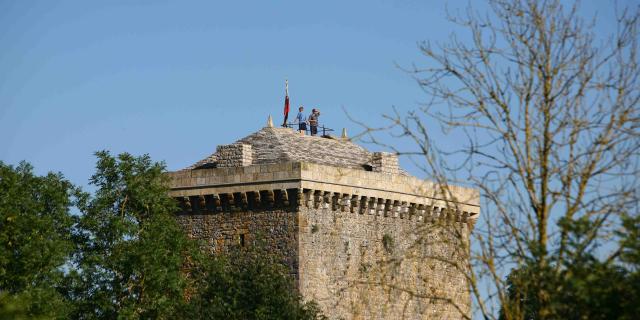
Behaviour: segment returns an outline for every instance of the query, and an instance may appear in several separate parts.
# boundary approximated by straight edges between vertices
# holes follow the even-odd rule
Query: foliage
[[[637,214],[633,215],[623,214],[621,218],[622,220],[622,228],[616,233],[620,239],[620,248],[618,252],[621,261],[623,262],[632,270],[637,274],[640,273],[640,215]]]
[[[74,218],[69,211],[73,204],[72,199],[77,190],[60,174],[51,173],[42,177],[34,175],[31,166],[23,162],[15,168],[0,162],[0,226],[0,318],[65,318],[70,306],[61,293],[63,289],[64,265],[72,253],[73,247],[71,236],[71,229],[74,223]]]
[[[207,319],[324,319],[316,305],[312,303],[303,303],[295,288],[292,276],[288,272],[288,268],[281,263],[281,258],[266,251],[262,245],[244,250],[237,248],[226,255],[221,255],[210,260],[201,271],[203,276],[199,278],[197,294],[191,297],[190,304],[184,313],[192,318]]]
[[[271,255],[265,250],[234,250],[226,256],[214,257],[199,251],[199,244],[188,238],[175,219],[176,202],[168,196],[167,181],[163,163],[155,163],[147,156],[135,157],[125,153],[115,156],[104,151],[97,153],[98,162],[90,183],[97,188],[93,195],[82,192],[58,174],[36,177],[28,164],[22,163],[16,168],[0,163],[0,295],[0,319],[82,319],[147,318],[162,319],[191,317],[197,319],[221,318],[242,319],[320,319],[321,315],[313,303],[302,303],[286,267],[279,263],[283,259]],[[71,215],[70,209],[75,204],[80,211],[80,216]]]
[[[152,162],[148,156],[134,157],[125,153],[115,157],[104,151],[98,153],[97,171],[90,180],[97,189],[93,197],[86,197],[80,207],[83,214],[78,228],[79,250],[76,257],[78,271],[73,299],[77,301],[76,317],[81,318],[109,319],[118,317],[129,318],[169,318],[185,301],[184,292],[190,282],[183,268],[197,252],[193,243],[188,240],[172,215],[176,210],[176,204],[168,195],[167,182],[163,164]]]
[[[640,309],[640,286],[638,282],[638,274],[616,265],[604,263],[591,256],[585,256],[581,260],[562,267],[558,273],[552,266],[541,270],[534,264],[523,266],[511,272],[507,280],[507,301],[500,315],[500,319],[514,318],[529,319],[539,319],[540,303],[536,292],[543,290],[549,293],[549,317],[559,319],[635,319]]]

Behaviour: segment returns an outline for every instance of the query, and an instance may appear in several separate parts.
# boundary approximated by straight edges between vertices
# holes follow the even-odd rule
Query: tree
[[[539,286],[543,286],[550,293],[549,308],[554,316],[566,319],[634,319],[640,312],[640,261],[638,254],[638,236],[640,216],[630,217],[623,214],[621,229],[617,231],[619,240],[618,250],[608,258],[620,256],[617,264],[599,260],[589,251],[579,250],[581,242],[569,240],[567,250],[574,253],[573,257],[555,262],[560,264],[559,272],[549,267],[544,270],[535,270],[537,265],[524,265],[512,271],[507,278],[507,304],[524,319],[539,319],[539,301],[535,293]],[[575,233],[583,236],[590,231],[586,228],[580,228],[578,223],[571,227]],[[499,318],[505,319],[506,315],[503,309]],[[554,288],[563,288],[555,291]]]
[[[154,162],[147,155],[136,157],[126,153],[114,156],[104,151],[97,153],[97,170],[90,181],[97,189],[92,197],[85,193],[78,203],[82,214],[74,236],[78,244],[74,268],[69,276],[67,295],[74,305],[73,318],[82,319],[143,318],[163,319],[178,318],[211,319],[315,319],[319,317],[319,311],[311,305],[303,304],[292,284],[292,280],[278,259],[261,250],[233,251],[229,257],[215,257],[199,249],[204,246],[188,238],[174,217],[178,203],[168,195],[168,183],[163,164]]]
[[[93,195],[83,192],[59,175],[51,173],[44,177],[34,176],[31,166],[23,162],[16,168],[0,163],[0,284],[0,319],[43,319],[182,318],[188,316],[199,319],[220,318],[245,319],[322,319],[314,304],[302,302],[293,285],[293,280],[279,258],[259,249],[231,251],[228,256],[215,257],[200,251],[198,243],[188,238],[175,219],[176,203],[168,194],[168,186],[163,164],[152,162],[148,156],[135,157],[125,153],[114,157],[104,150],[97,153],[97,170],[90,182],[97,188]],[[81,216],[71,215],[71,208],[75,205],[80,210]]]
[[[293,280],[286,267],[282,264],[282,258],[270,253],[259,245],[248,249],[236,248],[226,255],[221,255],[210,260],[203,267],[197,291],[191,298],[190,303],[184,313],[191,318],[206,319],[324,319],[316,305],[312,303],[304,303],[295,288]]]
[[[35,176],[29,164],[22,162],[15,168],[0,162],[0,227],[0,318],[66,318],[71,306],[64,296],[64,267],[74,249],[71,237],[71,229],[75,220],[69,211],[73,204],[73,196],[78,190],[60,174],[49,173],[45,176]]]
[[[419,47],[427,60],[425,67],[410,70],[430,100],[418,109],[403,115],[399,112],[386,116],[391,122],[390,131],[414,142],[417,150],[395,150],[400,154],[408,155],[440,184],[443,194],[453,195],[449,187],[452,180],[481,190],[482,215],[472,236],[469,263],[449,262],[466,273],[477,310],[485,318],[521,319],[533,314],[540,319],[563,318],[563,302],[582,301],[585,309],[573,309],[579,315],[589,315],[595,306],[586,297],[614,297],[617,293],[592,291],[610,275],[617,285],[637,275],[629,275],[628,270],[638,269],[626,259],[637,257],[637,231],[619,233],[624,226],[637,225],[639,192],[638,187],[640,138],[640,73],[637,53],[640,10],[624,9],[618,16],[615,33],[601,43],[594,33],[595,23],[586,23],[579,15],[577,3],[566,8],[559,0],[489,0],[490,12],[485,15],[470,9],[462,16],[451,17],[451,21],[469,32],[469,42],[452,35],[449,43],[436,45],[426,42]],[[466,137],[456,148],[439,145],[426,125],[431,120],[437,121],[444,133]],[[367,128],[364,134],[370,142],[379,143],[376,129]],[[513,293],[526,296],[532,303],[524,311]],[[570,291],[583,289],[583,297],[562,300]],[[590,279],[589,273],[596,271],[602,278]],[[507,280],[507,275],[512,269],[517,271]],[[622,272],[616,268],[632,268]]]
[[[558,272],[550,268],[543,270],[536,270],[537,265],[525,265],[516,270],[512,270],[506,280],[507,300],[511,314],[507,315],[503,309],[500,314],[500,319],[512,318],[539,319],[540,304],[536,292],[542,288],[550,293],[549,309],[554,317],[565,319],[634,319],[640,311],[640,295],[637,272],[633,272],[623,267],[600,261],[591,255],[587,255],[581,259],[562,266]],[[558,291],[554,288],[563,288]]]
[[[76,257],[77,271],[75,289],[71,294],[77,306],[75,317],[84,319],[93,318],[104,319],[121,318],[171,318],[185,302],[185,291],[189,285],[189,277],[184,268],[199,254],[194,243],[189,240],[174,218],[177,203],[169,197],[163,164],[152,162],[148,156],[134,157],[126,153],[113,157],[107,151],[97,152],[97,172],[91,177],[91,182],[97,189],[93,197],[86,195],[79,207],[83,214],[78,227],[79,250]]]

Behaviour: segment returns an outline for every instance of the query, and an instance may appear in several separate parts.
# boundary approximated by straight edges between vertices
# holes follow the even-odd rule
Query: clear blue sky
[[[274,115],[275,123],[281,121],[285,78],[289,78],[292,106],[320,107],[322,122],[336,129],[353,126],[345,117],[342,108],[373,125],[381,124],[380,115],[391,110],[394,105],[403,110],[415,109],[419,101],[427,100],[410,76],[396,67],[423,62],[416,44],[421,40],[446,41],[453,30],[445,18],[445,2],[440,1],[41,1],[0,1],[0,160],[13,165],[25,159],[35,166],[37,172],[60,171],[77,184],[84,185],[94,170],[94,151],[107,149],[113,152],[148,153],[156,160],[165,160],[170,170],[180,169],[213,152],[216,145],[230,143],[263,127],[269,114]],[[608,1],[584,1],[585,11],[608,17],[612,14]],[[468,1],[449,1],[449,9],[463,8]],[[445,137],[453,144],[457,137]]]

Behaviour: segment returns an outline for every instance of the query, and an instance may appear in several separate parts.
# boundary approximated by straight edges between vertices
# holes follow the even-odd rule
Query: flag
[[[287,127],[287,122],[289,110],[289,105],[288,86],[288,80],[285,80],[285,94],[284,113],[284,121],[282,126],[285,127]]]

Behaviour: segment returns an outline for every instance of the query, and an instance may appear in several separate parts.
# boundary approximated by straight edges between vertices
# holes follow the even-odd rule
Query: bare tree
[[[524,315],[518,304],[509,303],[505,279],[510,270],[528,265],[538,270],[560,271],[563,261],[570,261],[585,252],[595,252],[605,263],[615,263],[621,252],[615,233],[625,215],[638,215],[640,130],[640,91],[638,57],[638,27],[640,12],[637,8],[621,10],[617,16],[616,32],[602,41],[594,34],[595,20],[587,22],[579,16],[578,5],[567,7],[557,0],[490,0],[490,13],[484,15],[471,9],[450,19],[470,33],[470,40],[460,40],[454,35],[447,44],[423,43],[420,48],[427,60],[425,67],[409,70],[429,98],[429,102],[408,114],[398,112],[385,116],[391,122],[387,128],[367,128],[361,137],[367,142],[380,143],[378,131],[383,130],[413,140],[416,150],[394,150],[408,156],[433,179],[439,182],[445,195],[451,181],[479,188],[482,199],[482,213],[471,239],[471,253],[468,266],[458,266],[466,271],[476,310],[485,318],[521,319]],[[541,286],[534,286],[539,318],[554,318],[550,298],[558,288]],[[434,132],[425,123],[435,119],[445,133],[466,138],[456,149],[436,144],[430,135]]]

